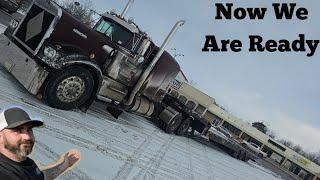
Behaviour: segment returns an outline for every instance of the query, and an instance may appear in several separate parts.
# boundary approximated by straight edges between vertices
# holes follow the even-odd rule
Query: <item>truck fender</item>
[[[84,106],[80,108],[82,111],[86,111],[94,101],[95,99],[96,101],[97,96],[102,84],[103,76],[102,72],[99,66],[99,65],[92,61],[87,60],[89,59],[89,58],[85,56],[76,54],[72,55],[71,55],[61,58],[60,63],[61,61],[60,68],[58,69],[63,69],[67,67],[75,65],[82,66],[88,69],[93,75],[95,83],[96,84],[93,91],[93,94],[90,99],[86,102]]]

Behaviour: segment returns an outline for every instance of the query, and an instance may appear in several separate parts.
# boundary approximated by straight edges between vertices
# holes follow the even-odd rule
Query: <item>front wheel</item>
[[[49,78],[48,76],[47,82],[44,89],[44,99],[47,104],[52,107],[60,109],[67,110],[73,109],[77,107],[81,107],[91,96],[93,91],[94,83],[93,77],[89,70],[83,67],[79,66],[72,66],[61,70],[50,73]]]

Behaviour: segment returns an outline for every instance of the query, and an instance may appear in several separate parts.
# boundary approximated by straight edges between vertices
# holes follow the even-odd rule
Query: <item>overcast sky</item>
[[[133,17],[142,30],[146,31],[159,46],[177,20],[186,19],[186,23],[177,33],[167,49],[172,54],[171,48],[177,48],[177,53],[181,53],[185,56],[177,58],[188,79],[196,82],[196,87],[215,98],[217,102],[236,116],[250,122],[262,121],[280,137],[302,145],[304,149],[314,152],[320,151],[320,98],[319,94],[320,90],[319,76],[320,72],[320,46],[312,57],[305,56],[309,51],[306,45],[306,52],[271,53],[267,52],[248,52],[249,42],[248,35],[259,35],[263,37],[264,42],[270,39],[276,40],[287,39],[291,42],[298,38],[298,34],[305,34],[306,39],[315,40],[320,38],[320,31],[319,21],[320,13],[318,9],[320,4],[319,0],[297,1],[297,7],[308,8],[308,19],[303,21],[299,20],[295,17],[291,20],[276,20],[272,6],[273,2],[289,3],[290,1],[231,0],[225,1],[203,0],[135,0],[126,17]],[[267,8],[264,20],[215,20],[216,11],[215,3],[224,3],[228,2],[234,4],[233,9],[240,7],[262,7]],[[206,35],[215,35],[218,40],[227,39],[237,39],[242,41],[243,45],[242,51],[237,53],[231,51],[227,52],[202,52],[201,50],[204,45]],[[120,13],[126,4],[127,0],[92,0],[98,12],[115,9]]]

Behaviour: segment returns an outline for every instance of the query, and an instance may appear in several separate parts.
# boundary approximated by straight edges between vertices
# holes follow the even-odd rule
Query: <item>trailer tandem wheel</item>
[[[180,136],[186,134],[191,124],[191,122],[192,118],[189,117],[187,118],[183,121],[175,132],[176,134]]]

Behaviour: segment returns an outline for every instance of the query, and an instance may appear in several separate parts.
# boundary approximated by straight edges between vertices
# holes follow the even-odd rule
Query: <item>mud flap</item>
[[[105,109],[115,118],[118,119],[118,118],[123,112],[123,111],[113,107],[109,106]]]

